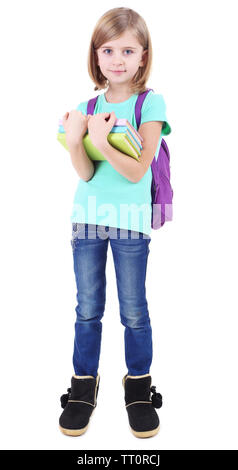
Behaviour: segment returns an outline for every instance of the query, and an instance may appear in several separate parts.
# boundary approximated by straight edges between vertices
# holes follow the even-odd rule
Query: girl
[[[109,10],[99,20],[93,32],[89,49],[88,64],[89,74],[96,86],[93,90],[108,89],[98,98],[93,115],[87,116],[87,101],[80,103],[77,109],[65,114],[63,121],[67,143],[73,164],[80,178],[75,195],[72,217],[72,248],[77,289],[77,301],[73,360],[74,372],[68,394],[62,395],[61,404],[64,409],[59,420],[60,430],[67,435],[80,435],[86,431],[92,413],[96,406],[100,378],[98,373],[102,328],[101,320],[104,314],[106,286],[105,271],[109,239],[112,252],[116,275],[121,322],[125,328],[125,359],[128,371],[122,380],[125,396],[125,403],[131,430],[136,437],[151,437],[159,431],[159,418],[155,409],[162,406],[162,397],[151,385],[150,367],[152,360],[152,332],[146,296],[145,285],[151,226],[151,185],[152,179],[151,162],[160,145],[163,135],[170,133],[171,129],[166,119],[165,104],[163,96],[149,91],[141,109],[141,124],[138,130],[144,140],[140,161],[125,155],[110,145],[107,138],[117,118],[125,118],[137,129],[134,110],[138,95],[145,91],[152,64],[152,49],[149,31],[142,17],[132,9],[122,7]],[[106,160],[93,161],[87,157],[82,141],[87,130],[93,145],[98,148]]]

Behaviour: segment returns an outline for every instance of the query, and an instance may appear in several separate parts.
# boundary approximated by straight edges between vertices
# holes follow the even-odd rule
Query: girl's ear
[[[141,59],[140,66],[143,66],[141,67],[145,66],[148,58],[148,51],[147,49],[143,51]]]

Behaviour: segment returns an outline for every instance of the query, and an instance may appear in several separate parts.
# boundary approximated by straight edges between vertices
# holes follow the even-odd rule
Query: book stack
[[[141,154],[142,147],[141,143],[143,139],[135,128],[131,124],[127,119],[117,119],[115,122],[113,127],[107,137],[108,142],[115,148],[124,154],[138,160]],[[107,160],[102,154],[92,143],[89,136],[88,130],[83,138],[83,144],[86,152],[89,158],[93,160]],[[57,140],[69,151],[66,141],[65,131],[62,124],[62,118],[59,121],[59,127],[57,136]]]

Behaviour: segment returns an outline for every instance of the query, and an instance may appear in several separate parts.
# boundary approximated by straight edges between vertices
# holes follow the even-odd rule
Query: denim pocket
[[[150,252],[149,243],[151,242],[151,238],[150,238],[148,239],[147,240],[148,255]]]
[[[72,238],[70,242],[71,244],[72,249],[74,252],[75,247],[75,243],[77,239],[76,238]]]
[[[71,245],[74,250],[76,242],[76,241],[78,238],[79,234],[82,229],[82,225],[84,225],[85,224],[73,223],[72,224],[72,232]]]

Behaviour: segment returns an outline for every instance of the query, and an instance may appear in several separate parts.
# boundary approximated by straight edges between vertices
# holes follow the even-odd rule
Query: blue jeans
[[[106,294],[106,280],[105,273],[108,243],[110,241],[115,269],[120,312],[120,320],[124,327],[125,359],[129,375],[142,375],[148,373],[152,360],[152,332],[147,303],[145,286],[147,263],[151,238],[143,233],[100,225],[73,223],[73,227],[71,244],[73,253],[74,269],[77,288],[77,298],[73,362],[74,370],[76,375],[88,375],[97,376],[101,345],[102,324],[101,320],[104,314]]]

